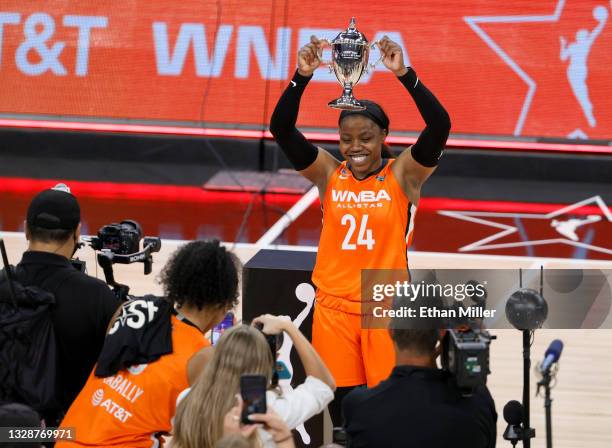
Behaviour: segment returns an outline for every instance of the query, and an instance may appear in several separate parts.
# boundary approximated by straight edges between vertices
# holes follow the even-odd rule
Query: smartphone
[[[248,419],[249,414],[260,413],[264,414],[267,412],[266,395],[266,377],[262,375],[256,375],[246,374],[241,376],[240,385],[241,395],[244,403],[241,415],[241,420],[242,424],[252,424],[254,423]]]
[[[233,312],[228,312],[224,318],[219,324],[212,328],[211,333],[211,344],[214,345],[216,344],[225,330],[232,327],[234,323],[234,316]]]

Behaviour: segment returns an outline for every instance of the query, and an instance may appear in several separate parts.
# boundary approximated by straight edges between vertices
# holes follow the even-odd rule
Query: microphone
[[[524,413],[524,409],[522,404],[516,400],[512,400],[505,405],[503,411],[504,420],[508,423],[508,425],[503,435],[503,439],[511,441],[512,445],[515,446],[517,442],[523,438],[523,433],[521,425],[523,423]]]
[[[538,368],[538,371],[542,374],[548,373],[550,369],[554,363],[558,362],[562,352],[563,348],[563,342],[557,339],[552,341],[545,353],[545,357],[543,361]]]
[[[521,288],[512,294],[506,303],[505,312],[507,320],[518,330],[533,330],[541,328],[548,315],[548,306],[542,295],[533,289],[525,288]]]

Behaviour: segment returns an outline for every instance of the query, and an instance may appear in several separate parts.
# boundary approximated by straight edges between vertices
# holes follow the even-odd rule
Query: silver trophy
[[[330,72],[334,73],[339,82],[343,87],[343,92],[342,96],[328,103],[329,107],[346,110],[364,110],[366,107],[354,97],[352,91],[354,87],[360,80],[363,74],[368,72],[369,67],[373,68],[382,58],[374,64],[369,64],[369,53],[370,49],[375,48],[375,42],[370,44],[365,36],[355,28],[355,18],[353,17],[350,22],[349,27],[344,31],[339,33],[329,44],[331,48],[332,56],[332,60],[329,64]]]

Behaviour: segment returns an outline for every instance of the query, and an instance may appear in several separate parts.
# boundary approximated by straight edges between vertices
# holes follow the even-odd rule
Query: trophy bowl
[[[349,27],[344,31],[339,33],[329,44],[331,48],[331,54],[330,71],[334,73],[337,79],[343,88],[342,96],[328,103],[329,107],[345,110],[364,110],[366,107],[358,100],[354,97],[352,92],[354,87],[368,70],[369,66],[373,67],[377,64],[369,64],[369,55],[370,49],[375,47],[375,43],[370,44],[365,36],[355,28],[355,18],[353,17],[350,22]]]

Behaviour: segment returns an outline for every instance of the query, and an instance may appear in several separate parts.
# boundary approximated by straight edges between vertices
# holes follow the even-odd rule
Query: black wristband
[[[312,74],[309,76],[304,76],[299,73],[297,69],[296,70],[293,76],[292,81],[296,83],[296,85],[301,86],[306,86],[313,76]]]
[[[415,89],[419,82],[418,76],[415,71],[410,67],[406,67],[408,72],[403,75],[396,78],[411,92]]]

